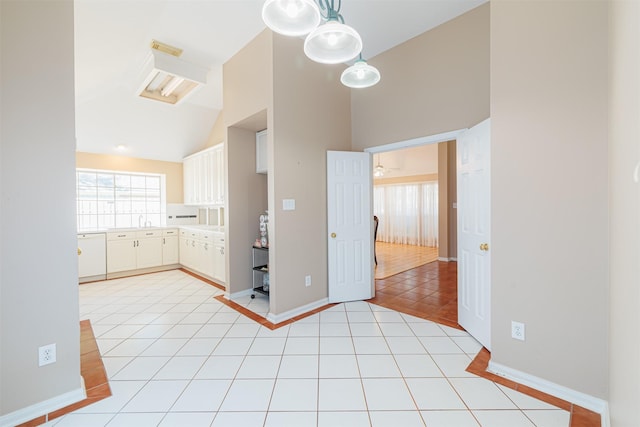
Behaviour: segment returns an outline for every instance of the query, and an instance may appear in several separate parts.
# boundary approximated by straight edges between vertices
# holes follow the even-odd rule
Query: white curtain
[[[377,241],[401,244],[438,247],[438,185],[436,181],[419,183],[374,185],[374,213],[379,219],[377,235]]]

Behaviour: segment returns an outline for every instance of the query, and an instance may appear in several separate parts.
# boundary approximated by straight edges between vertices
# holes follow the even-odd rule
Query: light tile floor
[[[47,426],[122,426],[133,427],[156,426],[312,427],[339,426],[520,427],[568,427],[570,413],[464,371],[481,346],[464,332],[365,302],[344,303],[276,330],[267,329],[214,299],[221,291],[179,270],[80,285],[80,317],[91,321],[109,378],[113,396],[49,422]],[[268,310],[268,301],[262,296],[235,301],[263,316]]]

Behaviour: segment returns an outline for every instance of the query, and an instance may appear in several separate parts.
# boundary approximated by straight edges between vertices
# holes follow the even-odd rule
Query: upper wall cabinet
[[[184,204],[194,206],[215,206],[224,205],[225,201],[225,184],[226,178],[224,166],[224,147],[222,143],[215,146],[186,157],[183,161]]]
[[[267,138],[268,136],[267,129],[256,133],[256,173],[267,174],[268,169],[267,154]]]

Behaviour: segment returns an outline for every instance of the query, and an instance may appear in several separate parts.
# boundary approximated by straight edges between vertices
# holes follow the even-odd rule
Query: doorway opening
[[[375,298],[369,301],[377,304],[438,322],[449,326],[458,327],[457,317],[456,172],[456,138],[463,130],[376,147],[365,150],[373,154],[374,178],[372,191],[374,200],[373,214],[379,218],[379,226],[374,244],[378,263],[375,267]]]

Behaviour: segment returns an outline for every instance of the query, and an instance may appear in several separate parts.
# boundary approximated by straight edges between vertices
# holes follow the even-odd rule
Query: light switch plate
[[[283,199],[282,203],[283,209],[283,210],[288,211],[295,210],[295,199]]]

